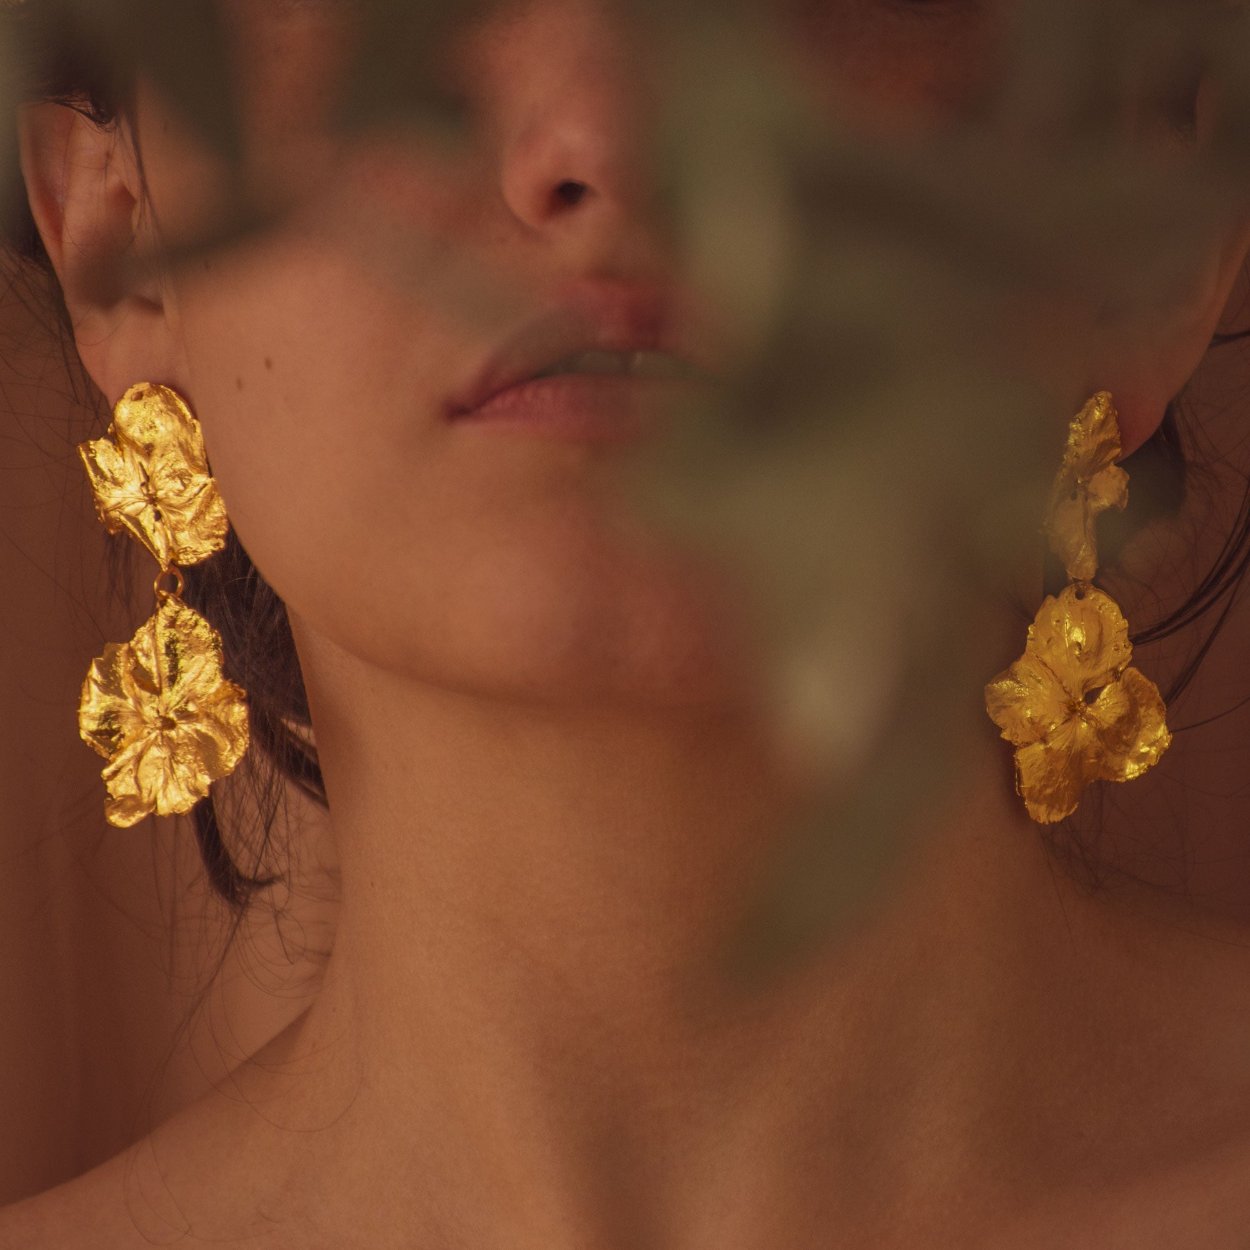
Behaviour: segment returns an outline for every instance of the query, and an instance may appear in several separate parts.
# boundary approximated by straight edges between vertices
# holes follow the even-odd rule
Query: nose
[[[641,19],[627,12],[627,4],[593,0],[540,0],[495,16],[480,31],[474,89],[481,92],[497,170],[499,192],[510,215],[529,232],[538,232],[567,245],[602,246],[607,238],[651,248],[663,226],[658,219],[659,190],[653,150],[659,100],[658,64]]]

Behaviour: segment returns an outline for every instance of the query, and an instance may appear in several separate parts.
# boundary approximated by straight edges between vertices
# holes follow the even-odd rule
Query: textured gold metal
[[[1129,664],[1132,654],[1127,621],[1112,597],[1089,584],[1098,567],[1094,524],[1101,511],[1126,505],[1128,475],[1113,462],[1122,451],[1116,413],[1110,394],[1100,391],[1071,423],[1063,464],[1053,486],[1046,528],[1052,546],[1074,580],[1057,596],[1045,598],[1029,628],[1024,655],[985,687],[986,708],[1002,735],[1015,746],[1016,787],[1032,819],[1042,824],[1060,821],[1075,812],[1085,787],[1092,781],[1127,781],[1142,775],[1159,761],[1172,742],[1158,686]]]
[[[80,734],[108,763],[102,774],[109,794],[105,816],[114,826],[129,827],[150,814],[171,815],[189,811],[208,791],[211,783],[228,775],[238,764],[250,744],[245,691],[223,677],[221,637],[202,616],[173,596],[168,596],[128,644],[109,644],[92,665],[83,688],[79,714]]]
[[[1075,811],[1084,788],[1092,781],[1126,781],[1140,776],[1161,759],[1171,742],[1162,698],[1156,685],[1129,664],[1132,652],[1126,619],[1109,595],[1084,583],[1074,583],[1043,602],[1028,632],[1025,654],[986,686],[986,708],[1006,739],[1015,746],[1016,785],[1031,818],[1042,824],[1062,820]]]
[[[157,610],[127,644],[108,644],[87,675],[78,708],[81,737],[109,762],[102,773],[108,792],[105,815],[112,825],[128,828],[147,816],[184,814],[208,794],[210,785],[231,773],[245,754],[250,739],[246,693],[222,674],[222,640],[208,621],[182,601],[184,578],[179,565],[198,564],[224,547],[229,527],[225,507],[209,469],[200,426],[181,396],[168,388],[146,382],[131,388],[117,405],[107,438],[84,443],[79,450],[91,481],[98,515],[111,533],[129,532],[156,558],[161,568],[154,585]]]
[[[1110,393],[1098,392],[1071,422],[1062,465],[1053,484],[1047,511],[1046,533],[1053,551],[1063,562],[1069,579],[1089,581],[1096,575],[1098,563],[1095,523],[1098,515],[1112,507],[1123,509],[1128,501],[1128,474],[1115,463],[1122,451],[1116,411]]]
[[[183,573],[175,565],[161,571],[154,582],[153,589],[154,595],[158,602],[170,597],[181,598],[185,589],[185,579]]]
[[[210,474],[200,425],[178,393],[158,384],[144,383],[131,388],[116,406],[107,438],[84,443],[79,449],[92,485],[98,515],[111,533],[130,532],[162,565],[196,565],[224,547],[229,526],[223,502]]]

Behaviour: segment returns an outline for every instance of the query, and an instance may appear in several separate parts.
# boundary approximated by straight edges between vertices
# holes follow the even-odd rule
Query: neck
[[[1058,873],[1008,790],[990,733],[983,763],[970,769],[959,810],[932,828],[854,925],[800,968],[744,998],[726,990],[713,957],[778,846],[796,797],[746,714],[655,719],[483,705],[456,693],[387,685],[315,660],[305,668],[337,679],[310,686],[342,863],[343,904],[336,947],[319,1000],[291,1034],[253,1075],[276,1130],[320,1128],[298,1174],[283,1182],[321,1210],[322,1226],[370,1230],[381,1247],[394,1227],[485,1247],[818,1244],[830,1221],[880,1231],[899,1196],[966,1194],[972,1175],[1007,1207],[1079,1175],[1089,1133],[1111,1134],[1102,1163],[1129,1167],[1231,1104],[1241,1115],[1250,1093],[1232,1033],[1211,1027],[1210,1003],[1247,979],[1246,954],[1148,923],[1112,902],[1086,897]],[[1116,1044],[1151,1037],[1149,1056],[1131,1065],[1111,1062]]]
[[[721,710],[653,718],[598,711],[569,712],[495,703],[427,686],[389,687],[365,706],[358,695],[362,683],[347,676],[344,699],[322,689],[317,707],[318,740],[330,791],[343,874],[343,929],[370,945],[385,941],[410,978],[433,966],[475,987],[527,965],[536,972],[542,996],[561,985],[588,1009],[668,1010],[674,993],[686,993],[689,969],[729,922],[776,836],[777,818],[787,807],[786,783],[747,713]]]

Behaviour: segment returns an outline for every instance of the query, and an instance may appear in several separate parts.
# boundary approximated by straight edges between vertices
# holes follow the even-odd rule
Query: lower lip
[[[689,379],[659,379],[617,375],[562,375],[535,379],[507,388],[474,409],[451,412],[453,421],[513,430],[542,437],[595,442],[631,442],[648,435],[666,404],[697,393],[705,384]]]

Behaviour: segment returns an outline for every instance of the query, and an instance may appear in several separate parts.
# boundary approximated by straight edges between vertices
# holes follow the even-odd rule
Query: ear
[[[170,379],[176,358],[160,280],[135,264],[142,256],[154,254],[144,203],[141,169],[129,128],[123,122],[103,127],[69,106],[44,103],[23,106],[18,117],[21,164],[34,219],[56,273],[72,321],[77,348],[86,370],[111,404],[135,382]]]
[[[1200,272],[1193,274],[1187,288],[1164,308],[1136,310],[1114,325],[1100,324],[1092,340],[1100,345],[1086,365],[1086,390],[1089,395],[1102,389],[1111,392],[1118,410],[1124,456],[1130,455],[1158,430],[1169,404],[1179,395],[1198,368],[1211,345],[1240,276],[1244,273],[1250,248],[1250,221],[1233,226],[1227,236],[1214,242]]]
[[[1087,394],[1106,389],[1116,400],[1124,454],[1129,455],[1156,432],[1169,404],[1181,393],[1209,350],[1239,279],[1245,275],[1250,244],[1250,205],[1241,204],[1238,215],[1227,220],[1222,233],[1209,239],[1205,254],[1182,288],[1170,294],[1165,306],[1131,309],[1099,323],[1090,341],[1101,344],[1087,366]],[[1174,117],[1162,129],[1166,142],[1181,159],[1180,178],[1187,160],[1207,147],[1215,134],[1223,112],[1220,89],[1209,77],[1197,85],[1192,101],[1191,125],[1178,129]],[[1160,118],[1145,111],[1136,120],[1136,127],[1160,130]]]

